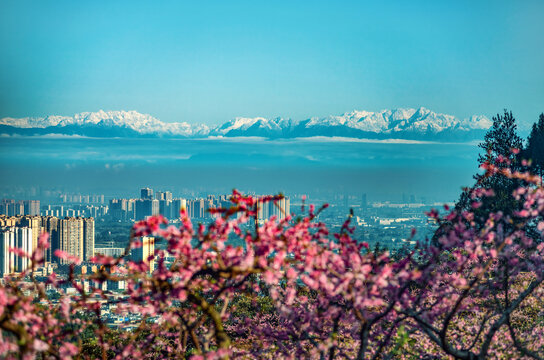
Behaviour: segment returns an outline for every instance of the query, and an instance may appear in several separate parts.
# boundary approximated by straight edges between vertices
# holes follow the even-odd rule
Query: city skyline
[[[230,208],[230,195],[209,195],[198,198],[177,198],[168,190],[155,191],[151,188],[146,187],[134,192],[139,195],[132,198],[114,198],[102,203],[81,203],[81,201],[103,200],[103,195],[73,195],[61,194],[56,201],[51,199],[40,205],[40,200],[25,201],[33,206],[24,206],[22,201],[11,199],[3,199],[0,208],[0,277],[28,270],[31,263],[9,249],[18,246],[28,253],[37,250],[40,235],[45,232],[49,234],[50,248],[44,252],[45,265],[33,271],[40,276],[56,271],[64,274],[70,261],[57,253],[58,250],[82,262],[80,271],[85,272],[84,267],[95,269],[91,263],[94,255],[119,256],[125,254],[128,240],[125,233],[138,221],[157,215],[163,215],[172,225],[180,224],[179,210],[183,209],[193,224],[212,224],[216,215],[208,210],[219,208]],[[382,242],[393,248],[412,245],[415,241],[403,237],[409,226],[418,227],[424,235],[430,227],[423,210],[432,207],[425,198],[417,198],[412,194],[403,194],[402,202],[368,202],[366,194],[356,196],[343,194],[338,196],[319,217],[336,227],[340,228],[351,208],[355,216],[353,221],[359,228],[354,234],[362,240],[373,242],[371,234],[380,234]],[[298,195],[281,197],[274,200],[272,195],[257,195],[255,221],[264,226],[266,220],[275,217],[277,221],[283,221],[290,215],[294,220],[300,215],[303,207],[311,203],[304,195]],[[157,249],[164,247],[164,240],[143,239],[143,248],[132,249],[128,254],[136,262],[145,261]],[[122,290],[117,284],[107,282],[103,289]],[[254,221],[250,221],[242,227],[252,229]],[[34,211],[36,207],[41,210],[38,214],[30,214],[25,212]],[[152,272],[154,262],[150,261],[150,268]]]

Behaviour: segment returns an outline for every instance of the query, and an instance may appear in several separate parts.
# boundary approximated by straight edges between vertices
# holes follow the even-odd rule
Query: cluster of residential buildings
[[[3,199],[0,203],[0,214],[3,214],[11,216],[22,215],[40,215],[40,200],[23,200],[17,201],[13,199]]]
[[[169,219],[178,219],[182,208],[186,209],[188,217],[195,219],[209,219],[213,217],[208,210],[214,208],[227,208],[231,206],[230,195],[209,195],[205,197],[191,199],[181,198],[174,198],[171,191],[154,191],[149,188],[141,188],[139,198],[114,198],[109,200],[109,204],[105,203],[104,195],[79,195],[62,194],[56,203],[40,206],[40,200],[27,200],[19,201],[11,199],[4,199],[0,204],[0,214],[11,216],[36,215],[56,217],[60,218],[69,217],[76,217],[110,220],[118,222],[128,222],[143,219],[149,216],[160,214]],[[280,219],[290,212],[290,199],[286,198],[274,203],[261,203],[259,210],[259,219],[263,220],[275,215]]]
[[[29,260],[14,253],[9,249],[16,248],[22,249],[25,253],[30,254],[37,250],[39,238],[42,233],[47,232],[50,236],[49,240],[50,246],[43,254],[46,263],[65,264],[65,259],[60,259],[55,256],[55,250],[61,250],[84,261],[89,260],[94,254],[95,226],[94,218],[71,217],[59,218],[51,216],[23,215],[0,215],[0,277],[9,274],[25,271],[30,265]]]
[[[41,211],[41,215],[47,216],[66,217],[90,217],[97,218],[106,217],[108,213],[108,206],[106,205],[75,204],[68,205],[61,205],[57,204],[53,205],[42,206]]]
[[[0,277],[17,274],[30,269],[32,265],[31,259],[11,250],[15,248],[23,250],[27,255],[39,250],[38,243],[40,235],[45,232],[50,234],[50,247],[43,252],[44,260],[43,264],[33,269],[34,278],[43,279],[54,271],[60,277],[66,277],[69,272],[77,274],[89,275],[98,271],[100,266],[90,261],[93,256],[100,254],[108,256],[117,257],[125,255],[126,248],[95,248],[94,243],[95,237],[94,218],[59,218],[48,216],[12,216],[0,215]],[[143,237],[138,240],[142,246],[131,249],[128,255],[133,261],[147,263],[149,273],[153,271],[155,266],[155,239],[151,237]],[[91,286],[100,286],[102,290],[121,291],[126,287],[126,281],[109,281],[98,284],[82,276],[78,281],[83,288],[87,289]],[[55,250],[61,250],[81,260],[80,264],[75,266],[71,265],[71,261],[55,256]],[[75,291],[68,282],[65,286],[67,291]]]
[[[218,195],[220,196],[209,195],[205,198],[189,199],[177,198],[173,198],[172,193],[168,191],[163,192],[159,191],[155,192],[149,188],[143,188],[140,192],[140,199],[114,199],[110,200],[108,213],[111,219],[115,221],[125,221],[143,219],[149,216],[161,214],[169,219],[178,219],[182,208],[186,209],[188,217],[196,219],[204,219],[213,217],[208,210],[215,208],[227,208],[232,205],[229,199],[231,195]],[[272,202],[265,203],[261,201],[259,207],[258,218],[262,220],[275,216],[280,220],[290,213],[290,198],[284,198],[276,203]]]
[[[118,257],[124,253],[124,248],[95,248],[95,218],[104,218],[114,221],[129,222],[160,214],[170,219],[177,219],[182,208],[186,210],[189,217],[198,220],[210,218],[213,216],[208,209],[231,207],[230,195],[210,196],[194,199],[173,198],[172,193],[168,191],[154,191],[149,188],[142,188],[138,199],[110,199],[109,206],[101,205],[104,197],[87,195],[88,199],[77,196],[76,200],[92,200],[99,204],[71,204],[71,208],[62,204],[47,205],[40,208],[40,200],[28,200],[18,201],[11,199],[4,199],[0,204],[0,277],[10,274],[22,272],[28,269],[31,264],[27,259],[10,250],[16,247],[31,255],[38,247],[38,239],[43,232],[48,233],[50,246],[43,254],[46,265],[60,266],[65,265],[66,260],[55,256],[55,251],[60,250],[85,262],[89,261],[96,253]],[[258,220],[263,221],[273,216],[283,220],[290,212],[290,198],[284,198],[279,200],[266,202],[261,200],[258,204]],[[131,256],[137,261],[145,261],[154,251],[154,241],[147,239],[142,248],[132,252]]]
[[[105,202],[105,197],[102,193],[102,195],[93,194],[91,195],[73,194],[60,194],[60,201],[63,203],[82,203],[87,204],[91,203],[96,204],[104,204]]]

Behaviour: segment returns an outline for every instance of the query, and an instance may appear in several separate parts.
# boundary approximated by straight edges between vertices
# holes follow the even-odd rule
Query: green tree
[[[455,210],[459,213],[466,210],[474,211],[476,224],[483,226],[490,213],[501,212],[506,215],[512,215],[520,206],[512,196],[512,192],[521,185],[519,181],[500,174],[490,176],[484,173],[478,173],[473,177],[476,182],[471,188],[465,188],[455,206]],[[490,163],[500,168],[509,168],[513,170],[521,170],[521,163],[520,158],[512,149],[523,150],[523,141],[517,133],[517,124],[512,112],[505,109],[503,114],[498,114],[492,118],[493,124],[485,135],[484,140],[478,146],[483,150],[478,157],[479,168],[486,163]],[[479,188],[493,190],[495,196],[479,199],[472,199],[471,195],[472,191]],[[443,223],[433,235],[432,244],[438,245],[438,238],[448,230],[451,224]],[[473,209],[474,200],[481,202],[479,208]]]
[[[521,150],[523,146],[523,142],[517,133],[517,127],[515,119],[511,111],[504,110],[504,115],[497,114],[493,119],[493,125],[486,134],[484,140],[479,146],[485,153],[479,155],[478,161],[480,166],[486,162],[489,162],[500,168],[509,168],[513,170],[521,170],[521,163],[519,158],[513,151],[513,149]],[[492,197],[485,197],[482,201],[482,206],[478,209],[477,214],[487,218],[488,213],[500,211],[507,215],[511,215],[513,211],[518,209],[519,204],[517,204],[512,196],[512,192],[520,186],[520,182],[500,174],[489,176],[485,174],[477,174],[473,177],[476,181],[475,188],[481,188],[492,189],[496,195]]]
[[[514,167],[519,166],[517,157],[512,151],[512,149],[522,150],[523,142],[517,133],[517,124],[512,112],[505,109],[503,115],[498,114],[492,118],[493,124],[486,134],[483,142],[478,145],[485,152],[479,155],[478,161],[480,165],[489,160],[497,161],[500,156],[509,159]],[[504,168],[508,167],[506,164],[497,164],[498,167]],[[480,180],[481,175],[474,175],[475,180]]]
[[[511,150],[516,149],[521,150],[523,146],[523,142],[517,133],[517,127],[515,119],[511,111],[504,110],[504,115],[498,114],[493,117],[493,124],[486,134],[483,142],[478,145],[484,152],[479,154],[478,161],[480,167],[485,163],[491,163],[500,168],[509,168],[513,170],[517,170],[521,169],[521,163],[519,157]],[[501,211],[506,214],[511,214],[517,207],[511,195],[513,191],[520,185],[518,181],[508,178],[501,174],[497,174],[490,176],[484,173],[480,173],[473,176],[476,182],[472,188],[468,188],[464,190],[456,204],[456,209],[459,211],[470,209],[472,205],[472,200],[470,196],[471,191],[478,188],[492,189],[496,193],[494,197],[482,199],[482,206],[475,212],[479,215],[484,216],[492,212]]]
[[[527,140],[527,146],[523,154],[524,158],[531,160],[531,164],[530,169],[533,173],[538,175],[542,178],[544,171],[544,113],[541,113],[538,122],[533,124],[531,132]]]

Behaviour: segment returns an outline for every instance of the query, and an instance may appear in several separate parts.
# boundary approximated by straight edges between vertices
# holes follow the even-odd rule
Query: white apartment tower
[[[4,227],[0,229],[0,276],[2,277],[8,274],[21,272],[27,270],[31,265],[30,259],[18,256],[14,253],[9,251],[10,248],[18,248],[29,254],[32,252],[32,243],[33,233],[32,228],[26,227]]]

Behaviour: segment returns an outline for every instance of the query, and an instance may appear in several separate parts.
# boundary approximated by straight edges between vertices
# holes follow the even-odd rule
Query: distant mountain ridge
[[[74,135],[94,137],[156,137],[179,138],[202,138],[214,136],[232,137],[255,136],[273,139],[321,136],[330,137],[345,137],[375,139],[397,139],[451,141],[468,141],[481,138],[492,123],[487,117],[482,115],[474,116],[461,120],[451,115],[441,114],[421,107],[417,109],[405,108],[375,112],[353,110],[338,116],[314,117],[301,121],[279,118],[269,119],[261,117],[249,118],[239,117],[215,127],[210,127],[204,124],[190,124],[186,122],[165,123],[147,114],[142,114],[136,111],[104,111],[79,113],[73,116],[49,116],[42,118],[31,117],[21,118],[0,118],[0,135],[23,135],[27,136],[56,134],[61,135]]]

